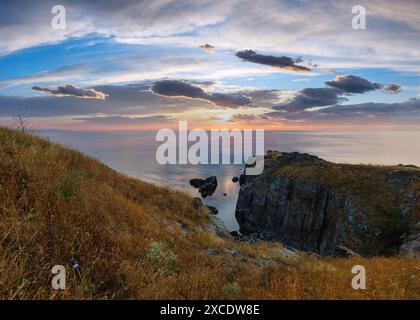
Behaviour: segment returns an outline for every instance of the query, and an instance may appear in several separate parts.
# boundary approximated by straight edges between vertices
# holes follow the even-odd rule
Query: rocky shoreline
[[[314,252],[323,256],[348,256],[359,255],[366,256],[404,254],[416,256],[420,253],[420,169],[413,166],[379,166],[335,164],[307,154],[270,152],[266,155],[264,172],[258,176],[247,176],[245,172],[240,178],[241,185],[235,215],[240,227],[240,235],[236,238],[241,241],[280,241],[289,247],[299,250]]]

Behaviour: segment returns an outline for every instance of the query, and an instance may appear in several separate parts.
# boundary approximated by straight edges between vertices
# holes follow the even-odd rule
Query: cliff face
[[[412,166],[398,166],[390,167],[335,164],[306,154],[269,152],[265,158],[265,170],[260,176],[240,176],[241,187],[236,209],[236,217],[242,234],[263,233],[281,241],[291,247],[301,250],[316,252],[324,256],[340,255],[350,250],[366,256],[397,253],[401,245],[405,251],[416,252],[418,227],[420,202],[420,169]]]

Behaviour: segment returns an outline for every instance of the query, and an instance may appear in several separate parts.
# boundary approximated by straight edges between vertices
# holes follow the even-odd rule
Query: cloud
[[[326,69],[322,69],[322,73],[323,72],[327,74],[342,75],[342,73],[336,70],[329,68],[324,68]]]
[[[335,79],[325,82],[329,86],[341,90],[346,93],[363,93],[376,90],[382,88],[381,84],[369,81],[361,77],[356,76],[352,75],[336,75]]]
[[[308,72],[312,70],[305,66],[295,64],[302,61],[301,58],[295,60],[289,57],[283,56],[277,56],[265,55],[259,54],[252,50],[245,50],[243,51],[238,51],[235,55],[243,60],[259,64],[266,65],[283,69],[295,71],[303,71]]]
[[[114,115],[98,115],[100,116],[83,117],[79,117],[72,119],[74,120],[81,121],[85,124],[89,124],[112,125],[145,125],[166,123],[170,122],[171,118],[167,116],[163,115],[156,115],[148,116],[134,117]]]
[[[271,112],[265,114],[269,119],[274,120],[302,122],[317,123],[347,123],[356,124],[364,122],[376,122],[387,121],[390,123],[398,124],[403,117],[407,123],[418,124],[420,116],[420,99],[413,98],[403,102],[389,103],[377,103],[373,102],[349,105],[338,105],[313,111],[303,111],[291,113],[278,111]]]
[[[367,80],[361,77],[352,75],[338,75],[334,79],[324,83],[330,87],[320,88],[306,88],[298,92],[289,102],[272,106],[274,110],[281,110],[291,112],[296,112],[316,107],[322,107],[333,106],[348,100],[342,95],[355,94],[360,94],[379,89],[383,89],[386,93],[397,94],[403,89],[399,84],[391,84],[385,85]]]
[[[105,100],[108,95],[102,92],[98,91],[94,89],[85,89],[76,87],[70,84],[67,84],[63,86],[59,86],[55,88],[44,87],[36,86],[32,87],[33,90],[38,91],[50,93],[50,95],[58,97],[73,96],[73,97],[91,99]]]
[[[234,94],[218,93],[210,93],[210,94],[206,92],[198,86],[194,86],[186,82],[177,80],[162,80],[154,83],[151,89],[154,93],[162,96],[174,98],[185,98],[196,99],[206,101],[218,106],[223,107],[235,108],[251,104],[251,100],[247,97],[243,95]]]
[[[82,64],[78,64],[65,66],[49,71],[44,71],[39,73],[31,74],[21,77],[13,78],[1,81],[0,82],[0,88],[5,87],[17,85],[39,83],[58,82],[62,82],[69,79],[74,80],[82,78],[86,78],[93,72],[87,62]]]
[[[206,45],[201,45],[200,48],[201,48],[207,53],[212,54],[216,53],[215,48],[215,47],[209,44],[204,44]]]
[[[327,57],[334,61],[328,66],[334,68],[341,62],[353,66],[379,66],[414,72],[420,72],[419,60],[420,2],[416,0],[402,0],[391,3],[385,0],[368,0],[369,28],[362,33],[354,31],[349,25],[352,15],[348,1],[327,0],[323,1],[286,1],[266,0],[262,6],[259,1],[245,0],[218,1],[170,0],[152,2],[143,0],[128,0],[110,1],[105,7],[102,0],[63,0],[59,2],[67,8],[67,30],[51,30],[51,7],[57,3],[51,0],[42,1],[16,0],[2,2],[2,19],[0,19],[0,34],[8,34],[8,40],[0,42],[0,54],[43,44],[52,44],[74,37],[82,38],[90,34],[100,34],[124,43],[153,44],[170,44],[195,48],[203,44],[203,39],[224,49],[242,48],[246,45],[251,45],[256,50],[269,50],[275,52],[292,52],[299,55]],[[310,23],[314,17],[317,23]]]
[[[397,94],[401,92],[403,88],[400,85],[396,84],[388,84],[383,87],[384,91],[385,91],[391,94]]]
[[[163,81],[158,81],[152,86],[152,90],[154,93],[169,97],[185,97],[195,99],[201,99],[205,100],[207,95],[205,91],[199,87],[190,84],[183,81],[171,80],[161,80]]]
[[[348,93],[350,94],[355,93],[359,94],[379,89],[383,89],[384,92],[391,94],[397,94],[402,91],[402,87],[397,84],[383,84],[370,81],[358,76],[350,75],[336,75],[335,79],[325,82],[329,86],[340,90],[344,93]]]
[[[244,122],[257,121],[261,121],[268,120],[268,116],[267,118],[264,114],[257,114],[259,115],[251,114],[234,114],[229,120],[229,122]]]
[[[340,91],[334,88],[305,88],[297,93],[297,95],[289,102],[284,104],[273,106],[273,109],[278,110],[282,110],[290,112],[294,112],[304,110],[310,108],[317,107],[321,107],[335,105],[347,99],[339,96]]]
[[[130,115],[135,115],[170,114],[183,113],[194,108],[198,108],[196,101],[192,100],[178,99],[172,99],[168,97],[157,95],[150,90],[152,83],[146,81],[141,83],[122,85],[104,85],[92,87],[94,90],[105,93],[108,97],[104,100],[94,99],[80,99],[69,97],[65,98],[52,95],[31,96],[27,97],[0,95],[0,117],[9,117],[14,115],[18,109],[22,109],[25,113],[25,115],[32,118],[50,117],[86,116],[98,113],[102,113],[125,116]]]
[[[81,87],[93,87],[98,85],[119,83],[140,82],[146,79],[155,81],[164,78],[174,78],[183,79],[188,73],[188,79],[200,81],[211,79],[215,80],[230,77],[269,74],[271,70],[262,70],[256,66],[238,66],[220,55],[214,57],[208,57],[198,54],[196,50],[186,48],[182,50],[172,47],[167,47],[163,50],[155,48],[151,48],[147,50],[135,50],[131,48],[127,51],[110,39],[105,39],[100,49],[103,53],[96,55],[99,51],[95,51],[95,59],[91,60],[91,55],[81,54],[85,49],[79,47],[88,41],[84,40],[77,40],[76,49],[65,49],[58,60],[60,65],[56,69],[54,64],[50,65],[44,61],[42,54],[32,54],[26,50],[23,54],[30,60],[35,62],[41,59],[41,65],[33,68],[43,68],[42,72],[37,71],[23,76],[16,76],[0,81],[0,87],[8,87],[28,84],[47,87],[58,84],[69,83]],[[55,46],[47,48],[49,53],[56,54]],[[3,68],[0,56],[0,73]],[[71,61],[72,65],[62,65]],[[31,72],[31,68],[27,67],[27,71]],[[16,89],[11,87],[10,91]],[[94,50],[92,46],[89,50]],[[34,66],[38,63],[32,63]]]
[[[360,104],[350,105],[335,106],[335,107],[325,109],[320,111],[317,116],[325,117],[340,116],[338,117],[349,116],[355,117],[364,116],[379,116],[390,115],[390,116],[403,113],[407,113],[415,111],[420,111],[420,99],[414,98],[404,102],[390,103],[376,103],[372,102]]]
[[[216,105],[224,107],[234,108],[242,106],[250,105],[251,104],[251,100],[247,97],[242,95],[229,94],[221,93],[213,93],[208,96],[208,100],[215,104]]]
[[[228,3],[215,3],[210,1],[205,3],[198,3],[192,0],[174,0],[150,2],[146,0],[122,0],[115,2],[109,2],[105,7],[102,0],[63,0],[59,3],[67,9],[66,30],[53,30],[50,23],[52,18],[51,9],[57,2],[49,0],[35,2],[28,0],[2,1],[2,18],[0,22],[0,34],[6,34],[10,36],[8,40],[0,42],[0,52],[9,52],[41,44],[54,43],[73,37],[82,37],[93,33],[113,36],[117,39],[143,39],[175,37],[179,34],[193,32],[199,28],[221,23],[225,18],[226,12],[231,12],[231,8],[238,2],[233,0]]]

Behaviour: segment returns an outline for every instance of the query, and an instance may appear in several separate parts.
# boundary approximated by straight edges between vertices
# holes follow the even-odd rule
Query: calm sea
[[[51,130],[43,130],[38,132],[52,141],[61,143],[72,148],[94,157],[107,165],[127,175],[157,184],[167,186],[181,190],[195,196],[199,196],[198,191],[189,185],[189,180],[193,178],[203,178],[214,175],[218,177],[218,188],[213,196],[204,200],[206,204],[216,206],[219,211],[219,216],[230,230],[237,230],[237,225],[234,215],[239,186],[231,181],[232,177],[239,176],[242,165],[159,165],[156,160],[156,149],[161,143],[155,141],[155,132],[78,132]],[[265,150],[279,150],[285,152],[296,151],[309,153],[334,162],[374,164],[412,164],[420,166],[420,131],[392,131],[384,132],[373,131],[369,132],[265,132]]]

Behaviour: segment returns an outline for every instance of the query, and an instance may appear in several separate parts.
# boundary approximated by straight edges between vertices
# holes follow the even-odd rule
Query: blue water
[[[242,165],[159,165],[156,160],[156,149],[161,143],[155,141],[155,132],[76,132],[52,130],[43,130],[38,133],[44,136],[91,156],[120,172],[145,181],[178,189],[188,193],[193,196],[199,196],[198,191],[189,185],[189,180],[193,178],[203,178],[214,175],[218,177],[218,187],[214,195],[204,200],[206,204],[218,207],[220,217],[229,229],[234,230],[238,228],[234,215],[239,185],[231,181],[232,177],[239,176]],[[403,131],[373,132],[265,132],[265,150],[279,150],[284,152],[297,151],[310,153],[330,161],[346,163],[393,164],[412,164],[420,166],[420,131]]]

